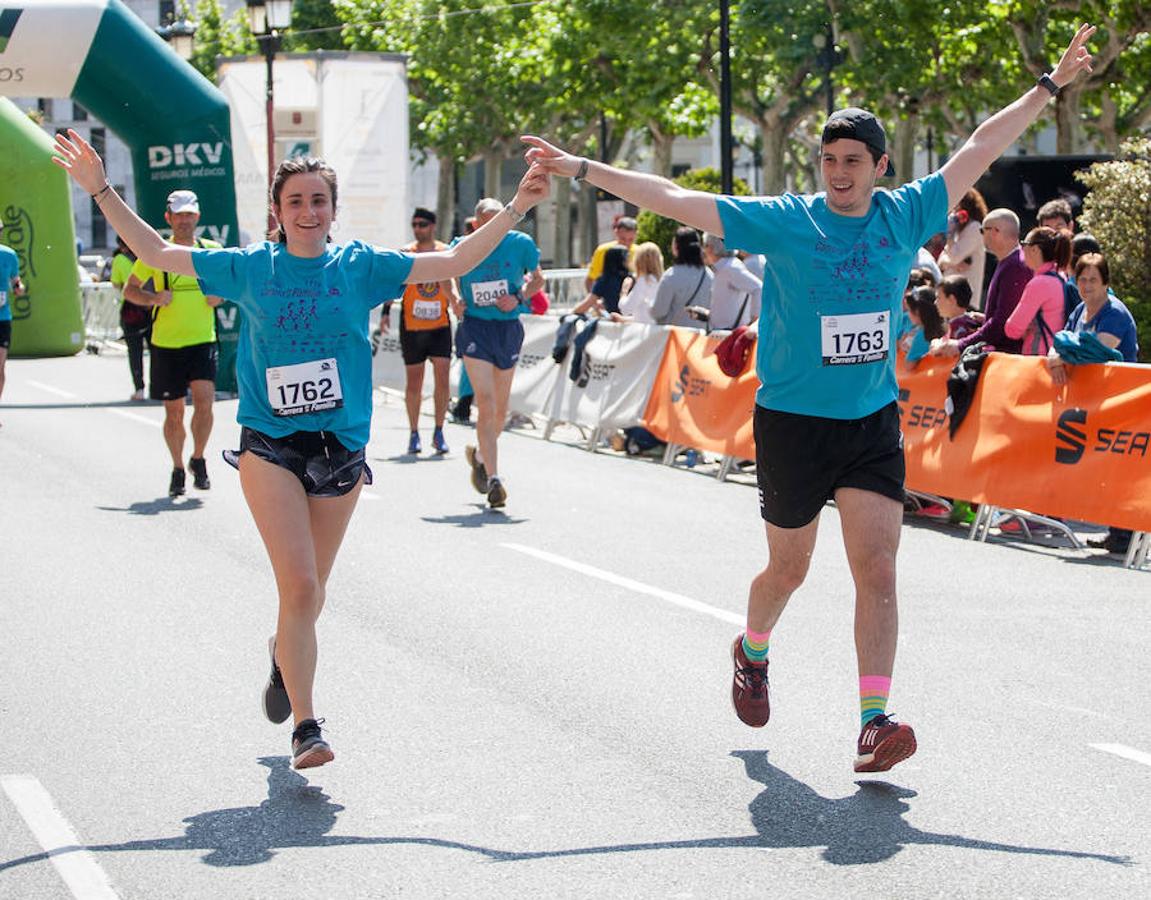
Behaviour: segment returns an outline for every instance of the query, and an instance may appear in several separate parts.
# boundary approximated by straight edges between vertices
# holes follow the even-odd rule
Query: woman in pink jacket
[[[1052,345],[1054,333],[1064,328],[1064,279],[1059,270],[1066,268],[1070,258],[1071,242],[1069,233],[1045,227],[1038,227],[1029,232],[1022,244],[1025,261],[1035,274],[1026,286],[1018,304],[1005,323],[1004,330],[1008,337],[1022,340],[1022,355],[1045,355]]]

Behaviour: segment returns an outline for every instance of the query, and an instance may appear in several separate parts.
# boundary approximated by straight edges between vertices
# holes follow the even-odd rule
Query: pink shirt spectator
[[[1056,263],[1050,262],[1042,265],[1025,287],[1018,304],[1005,323],[1004,332],[1009,338],[1022,339],[1021,353],[1025,355],[1046,355],[1051,346],[1051,339],[1043,334],[1037,322],[1037,316],[1041,314],[1052,336],[1064,327],[1064,303],[1063,280],[1056,271]],[[1054,278],[1049,272],[1059,276]]]

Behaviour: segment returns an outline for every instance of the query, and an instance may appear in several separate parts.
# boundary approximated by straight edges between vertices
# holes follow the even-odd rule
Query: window
[[[73,101],[73,119],[78,122],[87,121],[88,117],[88,114],[85,108],[77,102]]]
[[[160,25],[169,24],[174,21],[176,17],[175,4],[174,0],[159,0],[159,14],[158,21]]]

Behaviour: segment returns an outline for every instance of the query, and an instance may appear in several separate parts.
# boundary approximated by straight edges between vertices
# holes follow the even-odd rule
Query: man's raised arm
[[[567,153],[536,136],[523,136],[522,140],[532,146],[526,153],[527,160],[553,175],[579,178],[641,208],[646,209],[704,231],[723,237],[723,229],[714,194],[686,189],[662,177],[618,168]]]
[[[1092,59],[1086,44],[1096,30],[1095,26],[1084,24],[1079,29],[1063,54],[1056,68],[1020,98],[982,123],[961,148],[941,169],[948,190],[949,206],[953,208],[991,164],[1003,154],[1038,116],[1054,95],[1052,89],[1061,89],[1072,82],[1083,69],[1090,72]]]

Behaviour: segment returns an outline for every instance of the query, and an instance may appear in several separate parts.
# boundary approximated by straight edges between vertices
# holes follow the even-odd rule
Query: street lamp
[[[841,61],[835,44],[832,24],[829,20],[826,24],[825,31],[815,33],[812,38],[812,42],[818,53],[817,60],[824,69],[826,84],[826,101],[828,117],[834,112],[834,85],[832,75],[835,65]]]
[[[156,28],[156,33],[171,46],[174,52],[182,59],[186,61],[190,60],[194,53],[194,38],[196,31],[195,23],[186,19],[181,19]]]
[[[292,13],[292,0],[247,0],[247,8],[251,33],[257,39],[266,61],[266,125],[268,186],[270,191],[275,169],[275,149],[273,67],[275,55],[281,44],[281,32],[290,25]],[[275,221],[269,202],[268,219],[268,229],[269,235],[275,228]]]
[[[725,194],[732,194],[734,190],[733,183],[732,90],[730,64],[730,19],[729,0],[721,0],[720,5],[720,137],[721,191]]]

